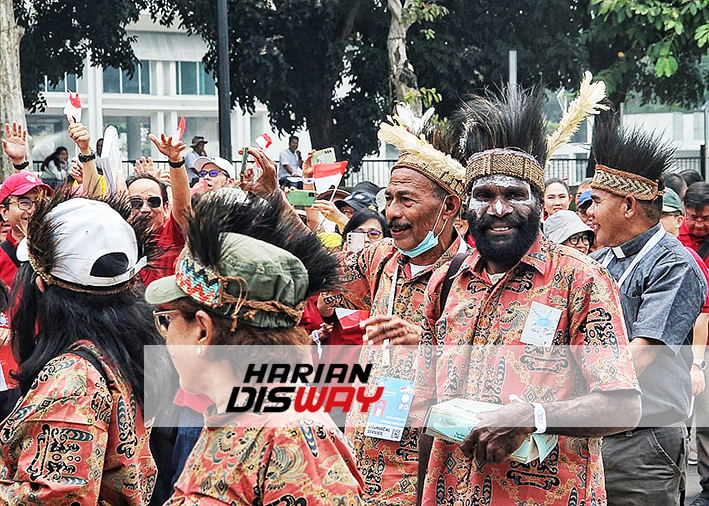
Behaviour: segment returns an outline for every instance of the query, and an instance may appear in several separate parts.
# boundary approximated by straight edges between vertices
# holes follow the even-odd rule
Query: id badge
[[[384,387],[384,391],[380,399],[371,406],[365,429],[365,436],[397,442],[401,440],[413,399],[414,385],[413,381],[388,377],[384,377],[378,384]]]
[[[522,343],[538,346],[550,346],[552,342],[561,317],[562,311],[537,302],[532,302],[528,316],[522,333],[521,340]]]

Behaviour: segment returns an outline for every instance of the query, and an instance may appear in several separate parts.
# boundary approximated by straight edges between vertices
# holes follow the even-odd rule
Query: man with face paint
[[[426,311],[416,367],[416,395],[436,403],[462,398],[502,405],[492,412],[476,414],[480,420],[461,444],[434,438],[428,460],[423,455],[430,436],[423,436],[419,480],[423,481],[422,504],[562,505],[606,503],[600,449],[601,436],[634,427],[640,416],[640,394],[623,326],[619,294],[607,272],[596,263],[572,248],[550,242],[539,230],[547,153],[542,115],[543,95],[508,88],[505,98],[475,98],[465,103],[461,116],[460,158],[466,159],[470,193],[468,204],[469,227],[477,248],[452,276],[452,283],[443,309],[439,298],[444,280],[450,276],[446,265],[434,273],[427,288]],[[558,434],[558,443],[544,459],[537,458],[526,464],[508,458],[532,433]]]
[[[372,395],[380,381],[389,378],[398,381],[399,388],[409,388],[413,392],[413,365],[420,336],[420,327],[423,317],[423,296],[432,272],[467,247],[455,230],[454,225],[464,191],[464,167],[441,150],[446,150],[448,138],[431,126],[425,133],[425,141],[417,136],[420,132],[411,125],[402,126],[406,113],[394,117],[396,124],[382,123],[379,134],[380,140],[395,145],[402,153],[392,168],[390,181],[386,191],[386,213],[392,237],[345,257],[343,263],[345,283],[341,291],[324,297],[324,302],[332,307],[371,310],[371,317],[360,324],[365,330],[365,345],[360,357],[360,365],[373,364],[368,384],[368,395]],[[365,481],[363,499],[367,504],[411,506],[416,503],[418,458],[418,442],[425,412],[415,395],[408,413],[406,427],[400,427],[398,434],[381,438],[365,435],[370,413],[361,413],[359,405],[353,406],[348,417],[345,434],[354,447],[358,468]]]

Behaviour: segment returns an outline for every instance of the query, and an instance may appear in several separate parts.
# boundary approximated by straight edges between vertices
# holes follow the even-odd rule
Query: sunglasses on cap
[[[222,174],[229,178],[229,175],[223,171],[219,169],[212,169],[210,170],[202,170],[198,172],[198,175],[202,178],[207,176],[208,175],[213,178],[219,176],[217,175]]]
[[[130,204],[132,209],[135,210],[141,209],[146,201],[149,207],[153,209],[160,207],[162,204],[162,199],[157,196],[152,196],[145,199],[141,197],[130,197]]]

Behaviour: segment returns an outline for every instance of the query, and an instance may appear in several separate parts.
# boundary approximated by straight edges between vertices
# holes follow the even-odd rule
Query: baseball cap
[[[335,200],[343,199],[349,196],[351,194],[344,190],[340,189],[332,190],[334,189],[329,189],[317,195],[317,200],[331,200],[333,191],[335,192]]]
[[[350,195],[343,199],[337,200],[334,202],[338,209],[341,209],[343,205],[349,205],[356,211],[360,210],[375,204],[375,197],[380,189],[377,185],[369,181],[364,181],[357,184]]]
[[[662,212],[667,213],[671,213],[679,211],[682,212],[683,210],[683,205],[678,195],[675,191],[670,188],[665,188],[665,192],[663,197]]]
[[[134,277],[147,263],[146,257],[138,258],[139,250],[135,232],[131,225],[115,210],[104,202],[82,198],[73,198],[59,204],[47,214],[46,219],[52,223],[52,230],[57,242],[54,265],[48,275],[62,281],[83,286],[107,288],[125,283]],[[28,239],[24,238],[19,244],[17,250],[17,260],[31,262]]]
[[[219,157],[213,157],[201,156],[196,158],[194,162],[194,170],[198,173],[202,170],[205,165],[210,163],[216,165],[220,169],[224,171],[228,174],[230,178],[235,178],[235,170],[233,164],[227,160],[223,158]]]
[[[579,198],[577,206],[579,209],[583,206],[589,206],[592,202],[591,196],[592,194],[592,190],[584,190],[586,191],[582,192]]]
[[[53,193],[51,187],[46,184],[38,177],[30,173],[24,172],[20,172],[10,176],[4,181],[0,187],[0,202],[4,201],[9,195],[24,195],[32,189],[38,187],[43,189],[49,194]]]
[[[202,142],[205,144],[209,143],[208,142],[203,136],[195,136],[192,138],[191,147],[193,147],[194,149],[195,146],[201,142]]]
[[[570,237],[578,233],[585,232],[589,232],[594,236],[593,230],[584,223],[577,214],[569,210],[561,210],[547,218],[543,225],[544,233],[550,241],[560,244],[567,240]]]

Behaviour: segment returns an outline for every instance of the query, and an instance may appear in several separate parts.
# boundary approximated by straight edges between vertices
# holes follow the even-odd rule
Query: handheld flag
[[[256,138],[256,142],[259,147],[264,150],[266,150],[272,144],[272,140],[270,136],[266,133],[263,133],[263,134]]]
[[[333,186],[336,188],[338,187],[342,178],[348,163],[347,161],[343,161],[326,164],[318,164],[313,166],[313,175],[316,192],[321,193],[327,191]]]
[[[68,117],[72,117],[76,122],[81,122],[81,114],[82,108],[78,92],[75,93],[69,92],[69,97],[62,113]]]
[[[181,115],[180,118],[177,128],[173,134],[172,137],[174,142],[178,142],[181,141],[186,129],[186,123],[184,115]]]

